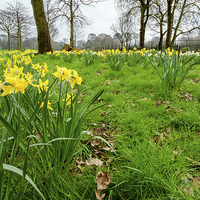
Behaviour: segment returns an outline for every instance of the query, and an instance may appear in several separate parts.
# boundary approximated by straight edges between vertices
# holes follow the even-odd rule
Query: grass
[[[165,97],[159,86],[160,80],[154,68],[146,61],[145,67],[142,62],[138,62],[133,66],[124,65],[123,69],[119,71],[112,71],[106,61],[101,57],[91,65],[86,66],[83,59],[78,59],[76,56],[71,63],[65,62],[60,56],[54,57],[50,57],[50,55],[39,55],[32,58],[32,62],[42,64],[46,62],[50,73],[56,72],[56,65],[76,70],[83,81],[78,99],[81,108],[83,108],[93,95],[103,88],[104,92],[92,107],[92,109],[96,108],[98,103],[106,105],[96,110],[89,115],[84,120],[80,131],[89,131],[82,140],[78,148],[84,147],[78,158],[80,162],[96,157],[103,161],[103,166],[90,165],[76,162],[71,166],[68,176],[61,175],[55,177],[50,174],[41,175],[35,168],[34,163],[30,162],[27,172],[42,193],[46,199],[80,199],[89,200],[96,199],[94,189],[97,187],[95,183],[95,178],[98,171],[107,172],[113,176],[112,180],[109,184],[107,189],[103,190],[101,194],[105,193],[104,199],[148,200],[159,199],[200,199],[200,175],[199,171],[200,165],[200,121],[199,117],[200,105],[200,65],[194,65],[188,73],[179,89],[172,90]],[[30,184],[24,182],[23,186],[24,190],[21,195],[20,199],[41,199],[39,195]],[[115,150],[116,154],[110,148],[103,150],[107,145],[101,140],[95,139],[98,145],[92,145],[91,140],[91,135],[103,138],[111,144]],[[9,184],[14,185],[18,181],[19,177],[12,174],[14,180]],[[18,186],[17,184],[13,195],[13,199],[17,197]],[[1,123],[0,128],[0,134],[2,136],[3,126]],[[1,107],[2,116],[4,116],[5,109]],[[2,97],[0,102],[3,103]]]

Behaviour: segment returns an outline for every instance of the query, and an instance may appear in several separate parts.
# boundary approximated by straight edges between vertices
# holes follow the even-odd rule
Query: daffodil
[[[51,74],[55,75],[54,76],[59,78],[60,81],[62,77],[62,81],[63,80],[69,81],[69,78],[72,76],[71,71],[73,70],[67,70],[67,68],[63,67],[61,67],[61,68],[57,66],[57,72]]]
[[[24,74],[24,78],[26,79],[27,83],[28,84],[32,84],[32,79],[33,75],[31,73],[27,72],[27,74]]]
[[[71,87],[72,88],[74,88],[75,84],[76,82],[76,84],[81,85],[82,81],[82,78],[78,76],[78,74],[75,70],[71,70],[73,75],[72,76],[69,80]]]
[[[49,80],[47,80],[44,82],[41,81],[43,80],[39,79],[39,85],[33,84],[32,83],[33,86],[38,88],[40,94],[42,92],[40,91],[47,90],[48,89],[47,84],[48,86]]]
[[[67,101],[66,105],[71,105],[71,97],[73,101],[74,97],[72,93],[72,95],[69,95],[67,92],[67,94],[66,103]],[[65,101],[65,99],[62,100]]]
[[[127,53],[126,49],[127,48],[123,47],[122,51],[125,55]]]
[[[24,93],[27,86],[28,85],[25,79],[24,78],[20,78],[20,79],[17,77],[6,77],[6,79],[4,83],[1,87],[3,91],[3,94],[2,92],[1,96],[5,96],[9,94],[18,93],[20,91],[22,93]]]
[[[10,72],[10,75],[14,77],[15,76],[20,77],[23,73],[23,67],[20,67],[20,68],[15,65],[14,66],[13,68],[9,68]]]
[[[32,68],[38,70],[36,69],[40,69],[39,63],[35,64],[36,65],[32,64]]]
[[[49,110],[53,110],[50,106],[51,104],[52,103],[48,101],[47,103],[47,107]],[[41,109],[44,105],[44,102],[42,102],[40,106]]]

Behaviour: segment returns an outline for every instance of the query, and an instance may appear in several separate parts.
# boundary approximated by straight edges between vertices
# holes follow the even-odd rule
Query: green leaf
[[[0,119],[4,125],[8,130],[12,136],[16,139],[17,139],[18,135],[17,133],[13,128],[4,118],[0,116]],[[21,149],[25,149],[25,146],[22,140],[20,143],[20,146],[23,148]]]
[[[18,168],[11,165],[5,164],[3,164],[3,169],[11,171],[17,174],[18,174],[23,177],[23,171]],[[28,175],[26,175],[25,178],[37,191],[42,197],[44,200],[45,198],[34,183]]]

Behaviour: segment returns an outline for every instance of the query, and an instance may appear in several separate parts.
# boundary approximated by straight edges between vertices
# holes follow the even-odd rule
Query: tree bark
[[[173,0],[167,0],[167,20],[168,18],[167,25],[167,34],[166,39],[165,48],[166,50],[169,46],[170,47],[172,32],[173,25],[173,21],[174,13],[172,11],[172,6]]]
[[[186,0],[184,0],[183,4],[181,8],[181,12],[179,17],[178,22],[175,28],[173,36],[170,44],[170,48],[172,48],[172,46],[173,46],[176,39],[178,35],[177,34],[179,27],[181,23],[182,17],[183,17],[186,4]]]
[[[141,3],[140,8],[141,12],[140,27],[140,49],[143,49],[144,47],[145,35],[146,27],[149,17],[149,12],[150,4],[151,0],[143,1],[145,0],[140,0],[140,5]]]
[[[51,43],[49,31],[48,24],[45,15],[43,3],[43,0],[31,0],[31,2],[33,9],[34,16],[37,28],[38,36],[38,54],[42,54],[46,53],[50,51],[53,52],[51,45]]]
[[[145,26],[144,22],[145,12],[144,8],[141,6],[141,14],[140,29],[140,49],[143,49],[144,47],[145,32]]]
[[[10,33],[9,29],[7,33],[8,35],[8,50],[10,51],[11,50],[10,37]]]
[[[162,50],[162,45],[164,36],[166,32],[163,33],[163,27],[164,15],[161,16],[163,17],[161,17],[159,26],[160,28],[160,36],[158,45],[158,49],[161,50]]]
[[[70,22],[70,32],[71,30],[70,37],[70,46],[73,47],[74,45],[74,41],[73,43],[74,37],[74,26],[73,28],[74,23],[74,19],[73,6],[73,0],[70,0],[70,13],[71,17]]]

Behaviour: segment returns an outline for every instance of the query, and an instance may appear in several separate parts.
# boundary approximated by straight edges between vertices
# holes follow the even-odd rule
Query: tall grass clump
[[[62,53],[61,56],[66,63],[71,63],[76,56],[76,53],[75,53],[71,51],[66,51]]]
[[[86,66],[91,66],[99,59],[99,55],[94,52],[90,50],[89,52],[85,51],[82,52],[82,58],[83,62],[85,65]]]
[[[106,61],[109,65],[112,70],[116,71],[120,71],[123,67],[125,63],[125,58],[124,53],[119,51],[117,48],[117,50],[111,49],[113,50],[107,50],[106,53]]]
[[[183,61],[183,57],[181,56],[179,52],[171,51],[173,52],[167,51],[158,54],[157,55],[159,59],[152,57],[151,56],[150,61],[152,65],[156,71],[159,77],[160,81],[160,86],[163,93],[167,93],[172,90],[175,89],[180,88],[180,86],[184,80],[186,76],[192,67],[195,63],[191,63],[190,61],[194,60],[195,55],[188,58],[187,60]]]

